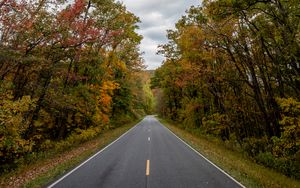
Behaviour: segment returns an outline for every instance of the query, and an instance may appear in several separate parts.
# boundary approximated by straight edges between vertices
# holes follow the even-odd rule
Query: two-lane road
[[[162,125],[152,116],[147,116],[137,125],[113,143],[52,184],[48,187],[63,188],[112,188],[116,187],[121,188],[195,188],[197,187],[220,188],[228,188],[243,187],[232,178],[227,175],[188,146]]]

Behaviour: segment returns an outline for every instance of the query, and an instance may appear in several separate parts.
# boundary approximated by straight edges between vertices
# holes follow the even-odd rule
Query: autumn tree
[[[176,121],[180,122],[191,130],[198,129],[204,133],[216,136],[227,142],[239,143],[239,147],[243,148],[246,153],[257,161],[269,166],[274,167],[285,174],[299,178],[299,171],[294,166],[299,167],[299,145],[295,144],[299,141],[297,120],[290,122],[290,112],[296,110],[299,99],[299,8],[299,4],[295,1],[237,1],[220,0],[216,1],[204,1],[202,6],[192,7],[187,11],[187,15],[182,17],[176,24],[176,29],[168,32],[169,43],[160,46],[159,53],[163,54],[166,58],[163,65],[156,71],[155,76],[152,80],[152,88],[159,88],[162,92],[161,96],[163,104],[160,113]],[[271,157],[273,166],[267,163],[265,157]],[[280,148],[286,152],[279,154],[276,148]],[[290,129],[294,132],[292,139]],[[289,105],[289,111],[285,107]]]
[[[116,121],[116,118],[126,117],[126,123],[146,113],[145,101],[139,99],[146,94],[136,88],[143,88],[144,82],[139,78],[144,67],[138,46],[142,37],[136,33],[138,18],[127,10],[122,3],[111,0],[98,1],[94,0],[77,0],[68,2],[64,1],[38,0],[23,1],[11,0],[0,1],[0,120],[0,141],[1,171],[9,168],[36,152],[86,140],[113,126],[123,125],[124,120]]]

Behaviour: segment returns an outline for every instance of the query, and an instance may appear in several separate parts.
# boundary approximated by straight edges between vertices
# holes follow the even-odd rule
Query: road
[[[154,116],[146,116],[143,120],[113,143],[55,182],[47,187],[64,188],[157,188],[195,188],[199,187],[212,188],[227,188],[244,187],[210,162],[201,156],[162,125],[156,120]]]

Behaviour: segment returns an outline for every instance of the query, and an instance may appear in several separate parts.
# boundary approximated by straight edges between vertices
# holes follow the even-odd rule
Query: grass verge
[[[93,139],[68,149],[68,150],[61,152],[57,152],[49,151],[49,153],[44,154],[44,156],[32,163],[23,166],[12,172],[5,174],[0,177],[0,187],[5,188],[16,188],[20,187],[29,188],[35,188],[42,187],[46,185],[50,182],[59,177],[81,163],[83,161],[106,146],[112,142],[136,124],[138,121],[134,122],[112,130],[108,130],[100,134],[100,135]]]
[[[248,159],[241,153],[227,149],[221,141],[204,136],[195,135],[187,131],[177,127],[173,124],[163,119],[159,119],[162,124],[163,124],[179,137],[198,151],[203,155],[225,171],[248,188],[263,188],[261,187],[270,188],[300,188],[300,181],[295,180],[291,178],[285,176],[272,170],[257,164],[252,161]]]

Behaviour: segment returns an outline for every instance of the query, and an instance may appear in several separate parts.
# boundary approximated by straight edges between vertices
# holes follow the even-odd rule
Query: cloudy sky
[[[142,23],[139,24],[140,28],[138,31],[144,38],[141,44],[141,51],[146,52],[143,56],[148,69],[154,69],[160,66],[164,58],[160,55],[156,55],[157,49],[158,44],[164,44],[167,42],[166,33],[166,29],[173,29],[175,24],[180,17],[185,14],[185,10],[189,9],[190,6],[195,5],[199,5],[201,2],[201,0],[121,0],[130,12],[134,13],[135,15],[139,17]]]

